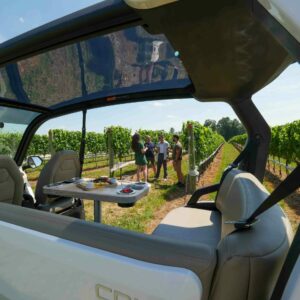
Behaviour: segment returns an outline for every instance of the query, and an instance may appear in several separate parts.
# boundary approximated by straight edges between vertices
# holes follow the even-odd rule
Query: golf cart
[[[51,22],[0,44],[0,72],[5,88],[0,99],[0,123],[23,127],[23,133],[13,152],[0,156],[0,237],[1,241],[0,262],[0,299],[7,299],[196,299],[248,300],[255,299],[298,299],[300,294],[299,285],[299,233],[294,239],[290,224],[283,211],[276,203],[299,186],[299,166],[270,196],[262,184],[270,140],[270,128],[252,101],[251,96],[272,81],[291,64],[300,60],[300,31],[299,18],[300,6],[298,0],[228,0],[210,1],[188,0],[107,0]],[[186,206],[172,210],[150,236],[83,220],[81,199],[48,199],[41,190],[35,195],[25,192],[22,168],[30,142],[40,126],[48,120],[76,112],[83,112],[82,141],[79,154],[61,152],[52,164],[48,165],[40,184],[45,185],[47,176],[54,176],[58,182],[64,172],[74,177],[81,176],[85,144],[86,111],[90,109],[127,103],[190,97],[203,101],[223,101],[231,106],[247,130],[248,140],[241,154],[225,171],[219,184],[202,188],[194,193]],[[201,196],[217,191],[216,201],[201,201]],[[30,157],[28,163],[34,166],[39,166],[38,159]],[[56,165],[60,168],[57,176]]]

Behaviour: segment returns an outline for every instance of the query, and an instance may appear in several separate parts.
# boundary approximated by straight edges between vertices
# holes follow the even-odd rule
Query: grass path
[[[216,183],[220,182],[221,177],[224,170],[227,166],[233,162],[238,155],[240,153],[236,150],[235,146],[234,148],[231,144],[226,143],[223,148],[222,159],[219,167],[215,175],[214,182],[212,183]]]
[[[219,183],[224,170],[227,166],[233,162],[238,155],[239,153],[237,149],[230,144],[226,143],[225,143],[222,150],[224,150],[222,152],[221,161],[219,165],[216,169],[215,175],[213,181],[211,182],[212,184]],[[210,194],[210,199],[215,199],[216,195],[216,191],[215,193]]]

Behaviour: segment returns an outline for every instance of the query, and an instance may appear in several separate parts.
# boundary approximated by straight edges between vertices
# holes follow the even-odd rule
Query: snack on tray
[[[98,178],[93,180],[95,181],[92,182],[97,183],[104,183],[108,182],[109,178],[108,176],[101,176]]]
[[[75,185],[78,187],[83,190],[87,191],[90,190],[95,189],[95,185],[94,184],[92,181],[80,181]]]
[[[116,178],[110,178],[106,176],[101,176],[98,178],[93,180],[93,181],[96,185],[97,187],[110,186],[117,186],[118,184],[118,182]]]
[[[101,188],[106,187],[109,185],[105,182],[97,182],[95,183],[94,184],[95,188]]]
[[[115,186],[118,185],[118,180],[115,178],[109,178],[107,182],[110,184]]]

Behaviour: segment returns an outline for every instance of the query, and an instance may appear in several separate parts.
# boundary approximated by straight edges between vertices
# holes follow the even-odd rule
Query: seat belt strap
[[[286,259],[284,263],[276,284],[272,295],[270,300],[274,300],[281,299],[289,279],[292,272],[296,264],[300,254],[300,225],[299,225],[296,233],[288,253]]]
[[[298,165],[287,178],[278,185],[278,186],[266,199],[251,215],[251,216],[244,220],[234,221],[230,221],[226,223],[233,223],[236,229],[245,229],[251,227],[251,225],[257,221],[257,217],[286,197],[296,190],[296,189],[300,187],[300,165]]]

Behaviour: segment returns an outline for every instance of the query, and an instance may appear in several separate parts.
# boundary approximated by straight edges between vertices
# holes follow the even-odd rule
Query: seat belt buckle
[[[257,221],[258,223],[258,219],[254,219],[254,220],[249,222],[248,220],[235,220],[231,221],[231,220],[223,222],[226,224],[230,224],[235,226],[234,227],[238,230],[250,229],[254,223],[255,224]]]

